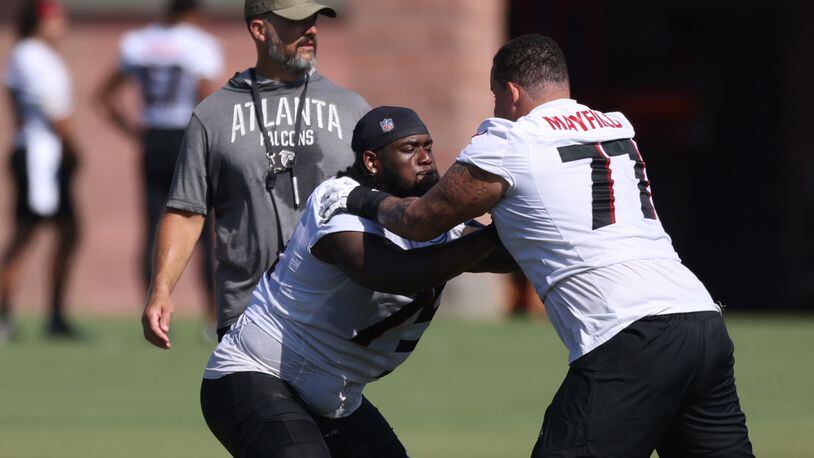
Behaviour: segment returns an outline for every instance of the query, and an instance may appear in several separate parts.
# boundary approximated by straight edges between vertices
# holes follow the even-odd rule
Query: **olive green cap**
[[[247,19],[262,14],[270,12],[288,19],[297,21],[305,19],[317,13],[320,13],[330,17],[336,17],[336,11],[331,7],[327,5],[316,3],[311,0],[244,0],[244,17]]]

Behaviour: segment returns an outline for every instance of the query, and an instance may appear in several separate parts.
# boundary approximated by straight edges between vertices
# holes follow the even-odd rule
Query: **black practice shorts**
[[[27,165],[27,150],[23,148],[16,148],[12,153],[10,160],[10,167],[16,195],[15,217],[19,223],[35,223],[42,220],[63,219],[70,219],[75,217],[73,198],[71,190],[71,183],[77,166],[71,159],[63,160],[58,170],[58,177],[59,203],[56,211],[53,215],[45,216],[36,213],[29,204],[29,177]]]
[[[408,455],[390,426],[377,409],[365,397],[359,408],[347,417],[339,419],[329,419],[310,414],[305,404],[291,387],[278,378],[271,375],[255,372],[242,372],[228,375],[216,380],[203,379],[201,390],[201,407],[207,425],[232,456],[240,458],[403,458]]]
[[[142,170],[145,187],[145,209],[147,216],[147,225],[151,240],[159,220],[164,212],[174,174],[174,170],[183,140],[184,130],[172,129],[147,129],[143,137],[144,149]]]
[[[635,322],[608,341],[572,363],[565,379],[546,412],[540,436],[534,448],[533,457],[597,457],[648,458],[655,448],[661,458],[714,457],[753,457],[752,449],[735,387],[733,345],[720,314],[715,311],[647,317]]]
[[[146,129],[143,135],[143,145],[144,149],[143,162],[144,177],[148,183],[168,188],[172,181],[175,167],[183,141],[185,129]]]

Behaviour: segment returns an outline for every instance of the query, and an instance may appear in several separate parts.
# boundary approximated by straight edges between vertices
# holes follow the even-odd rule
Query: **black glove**
[[[378,210],[382,201],[391,195],[385,192],[378,191],[364,186],[357,186],[348,194],[347,201],[347,211],[352,214],[360,216],[374,221],[378,221]]]

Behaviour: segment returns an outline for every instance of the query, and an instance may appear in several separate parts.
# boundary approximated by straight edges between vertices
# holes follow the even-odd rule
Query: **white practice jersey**
[[[140,29],[126,33],[120,43],[120,70],[136,78],[140,85],[143,107],[143,124],[150,128],[179,129],[186,126],[198,101],[197,87],[200,79],[216,81],[222,73],[223,59],[219,44],[213,36],[192,25],[182,23],[171,25],[156,23]]]
[[[342,390],[342,383],[364,384],[389,373],[405,360],[415,347],[436,311],[443,286],[411,296],[405,296],[373,291],[353,281],[336,266],[320,261],[312,255],[310,249],[323,237],[329,234],[346,231],[371,233],[385,238],[400,248],[407,250],[448,242],[461,236],[465,225],[460,225],[429,242],[415,242],[404,239],[383,229],[378,223],[351,214],[339,214],[323,224],[318,212],[326,188],[334,178],[319,185],[309,199],[305,211],[286,248],[275,267],[261,278],[248,308],[210,357],[204,378],[218,378],[233,372],[258,371],[279,376],[293,385],[310,405],[326,415],[334,415],[332,408],[321,407],[320,394],[314,394],[314,388],[294,380],[301,378],[302,360],[341,382],[340,386],[329,390]],[[248,323],[264,332],[239,332]],[[288,372],[286,367],[298,367]]]
[[[22,40],[13,48],[7,63],[5,82],[11,93],[18,115],[23,123],[16,139],[18,146],[26,146],[38,137],[49,136],[56,138],[51,126],[52,121],[68,117],[73,112],[72,83],[68,71],[62,59],[44,42],[38,39],[31,38]]]
[[[72,84],[68,71],[62,59],[43,41],[33,38],[29,38],[20,41],[13,49],[7,63],[5,83],[9,90],[21,125],[16,135],[15,142],[17,147],[27,149],[26,164],[28,176],[28,188],[29,204],[32,210],[41,215],[46,216],[53,214],[59,206],[59,193],[57,175],[62,153],[61,140],[53,130],[52,122],[66,118],[73,113]]]
[[[502,241],[533,284],[544,303],[552,323],[569,350],[569,360],[573,361],[612,337],[633,322],[645,316],[698,311],[719,310],[700,281],[682,264],[659,220],[653,204],[644,161],[634,140],[634,129],[622,113],[600,113],[569,99],[560,99],[539,106],[515,122],[496,118],[487,119],[457,159],[504,178],[509,185],[504,196],[491,212]]]

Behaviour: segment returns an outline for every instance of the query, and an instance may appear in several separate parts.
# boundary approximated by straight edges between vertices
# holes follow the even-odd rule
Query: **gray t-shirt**
[[[266,185],[268,162],[252,100],[250,75],[248,70],[234,76],[226,85],[202,102],[195,110],[186,131],[167,204],[168,208],[206,215],[211,207],[215,212],[216,256],[218,263],[216,274],[216,293],[219,328],[233,324],[248,305],[250,295],[262,274],[274,264],[279,244],[274,206]],[[273,192],[284,243],[289,239],[304,209],[307,198],[322,181],[352,164],[354,156],[350,145],[355,124],[370,108],[358,94],[335,85],[316,71],[312,71],[305,90],[305,78],[296,83],[283,83],[258,77],[262,116],[277,164],[288,165],[291,152],[296,154],[294,170],[300,201],[299,209],[295,209],[291,175],[287,173],[277,174]],[[301,116],[300,129],[296,130],[297,116]]]

